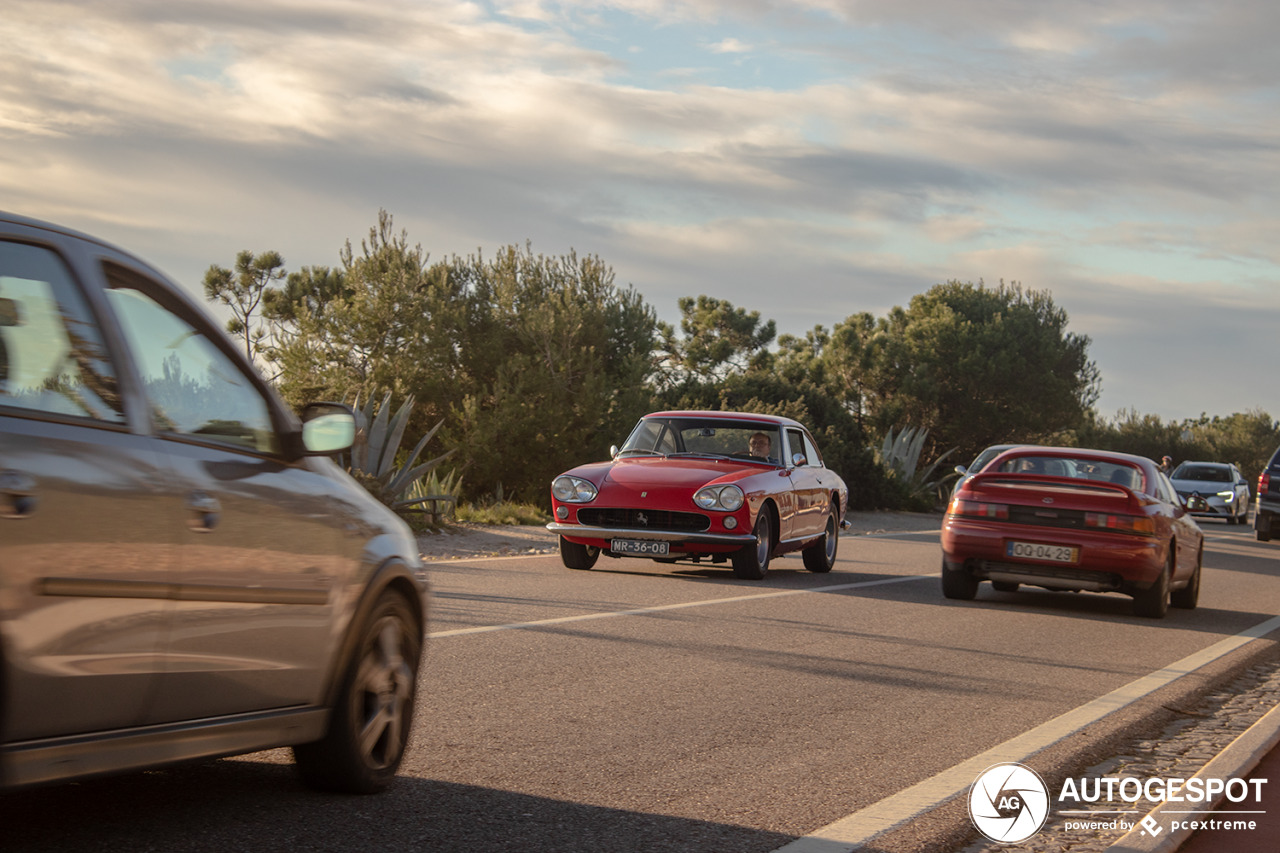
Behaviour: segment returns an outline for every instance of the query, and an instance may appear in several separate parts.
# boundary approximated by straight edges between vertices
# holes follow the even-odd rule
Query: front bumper
[[[1189,513],[1194,517],[1207,518],[1230,518],[1239,514],[1238,506],[1233,505],[1233,499],[1224,498],[1215,494],[1206,495],[1201,492],[1201,497],[1206,501],[1207,507],[1204,511],[1194,511]],[[1180,496],[1187,500],[1193,494],[1189,492],[1184,493],[1180,492]],[[1247,504],[1245,510],[1247,514]]]
[[[592,544],[615,539],[652,540],[665,541],[693,546],[700,545],[728,546],[736,548],[756,545],[757,537],[753,534],[727,534],[638,528],[607,527],[553,522],[546,525],[547,530],[573,540],[594,540]]]

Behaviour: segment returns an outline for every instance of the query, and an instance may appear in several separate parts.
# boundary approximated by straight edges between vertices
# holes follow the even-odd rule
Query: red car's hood
[[[607,504],[627,505],[630,496],[644,493],[644,499],[650,502],[674,501],[682,509],[696,490],[711,482],[735,482],[754,475],[764,474],[776,470],[770,466],[738,462],[728,459],[642,457],[579,467],[568,473],[588,479],[597,485],[600,501]]]
[[[726,460],[694,458],[657,458],[625,459],[617,462],[606,472],[604,482],[626,487],[659,486],[695,489],[712,481],[724,478],[734,479],[733,475],[760,473],[766,469],[759,465],[745,465]]]

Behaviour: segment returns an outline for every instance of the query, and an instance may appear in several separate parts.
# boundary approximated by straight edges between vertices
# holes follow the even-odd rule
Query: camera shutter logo
[[[982,773],[971,786],[969,798],[969,814],[976,828],[987,838],[998,843],[1017,843],[1033,836],[1042,828],[1048,816],[1050,799],[1047,787],[1037,772],[1021,764],[1006,763],[992,766]]]

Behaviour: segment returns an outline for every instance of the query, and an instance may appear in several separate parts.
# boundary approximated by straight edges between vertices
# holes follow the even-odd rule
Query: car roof
[[[643,417],[648,418],[702,418],[771,423],[781,426],[794,426],[804,428],[800,423],[792,419],[775,415],[741,412],[735,412],[711,410],[671,410],[651,413]]]
[[[1228,468],[1232,467],[1231,463],[1190,460],[1186,460],[1181,462],[1178,467],[1182,467],[1184,465],[1193,465],[1209,467],[1213,467]]]
[[[1083,448],[1041,446],[1035,445],[1019,445],[1001,454],[997,459],[1007,456],[1068,456],[1133,465],[1142,468],[1154,468],[1156,463],[1145,457],[1121,452]]]
[[[0,210],[0,221],[48,231],[101,245],[125,255],[129,253],[96,237],[68,227],[7,211]]]
[[[28,229],[34,229],[92,244],[130,262],[154,277],[160,278],[169,284],[176,287],[171,279],[151,264],[133,253],[105,240],[69,227],[0,209],[0,224],[16,225]]]

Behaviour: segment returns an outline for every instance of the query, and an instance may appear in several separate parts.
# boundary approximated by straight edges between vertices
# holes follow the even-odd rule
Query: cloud
[[[738,54],[751,52],[753,48],[735,38],[729,37],[709,46],[709,48],[712,52],[722,54]]]
[[[666,312],[678,296],[707,292],[760,311],[793,333],[864,310],[885,311],[942,280],[1013,279],[1052,291],[1107,352],[1104,381],[1132,377],[1124,342],[1138,340],[1174,361],[1197,313],[1224,325],[1256,326],[1246,296],[1275,289],[1280,171],[1279,53],[1269,46],[1280,6],[1248,0],[1199,7],[1140,0],[1132,4],[914,0],[530,0],[485,4],[440,0],[300,3],[272,0],[211,2],[10,0],[0,27],[0,189],[7,207],[107,233],[193,282],[212,261],[227,265],[240,248],[280,248],[291,265],[333,263],[343,238],[359,238],[385,207],[436,255],[534,240],[537,250],[597,252]],[[1162,292],[1171,306],[1158,329],[1141,305]],[[1112,304],[1134,308],[1128,335]],[[1139,407],[1150,390],[1127,378]]]

